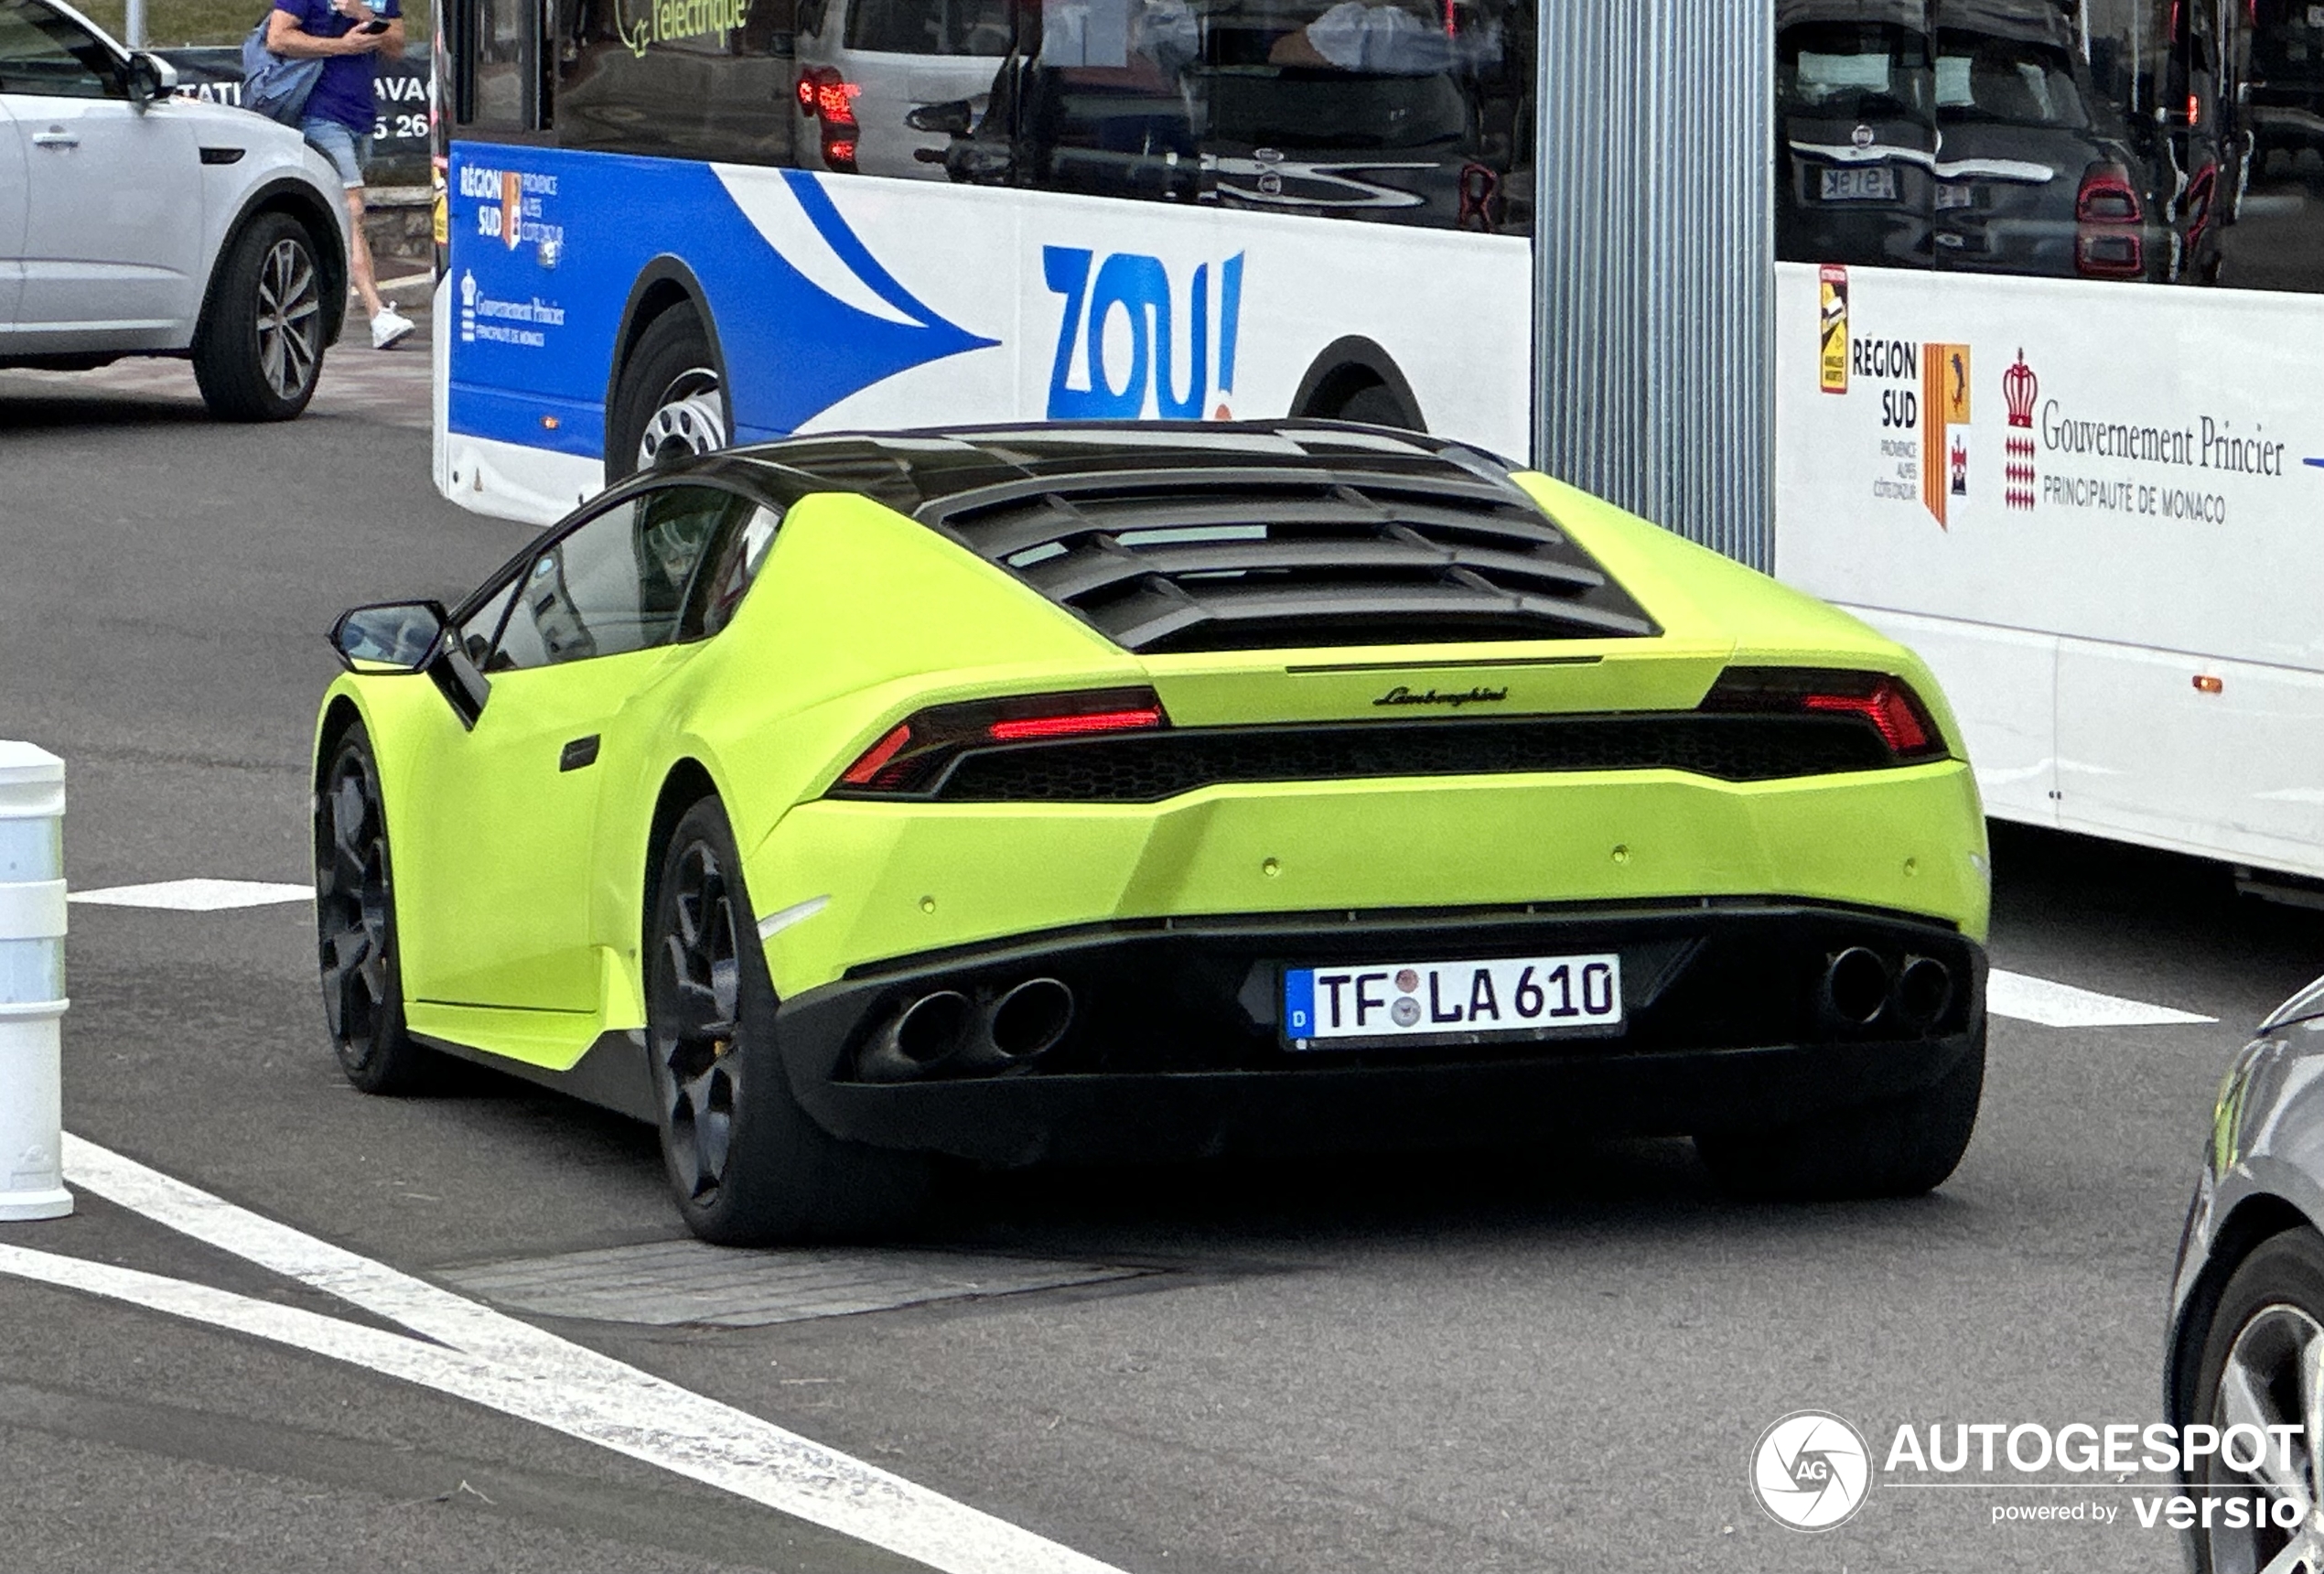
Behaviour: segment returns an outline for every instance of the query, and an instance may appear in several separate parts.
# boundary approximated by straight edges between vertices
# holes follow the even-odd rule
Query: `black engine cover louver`
[[[985,749],[966,753],[926,795],[950,802],[1156,802],[1212,784],[1527,772],[1670,769],[1735,782],[1881,769],[1897,763],[1872,730],[1855,717],[1684,713],[1194,728]]]
[[[1442,458],[1161,467],[1017,479],[945,495],[923,505],[918,516],[1020,577],[1132,652],[1155,652],[1527,639],[1649,636],[1660,631],[1642,608],[1508,480]]]

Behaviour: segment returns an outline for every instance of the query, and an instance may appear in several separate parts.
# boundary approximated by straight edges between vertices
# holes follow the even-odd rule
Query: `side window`
[[[725,533],[706,563],[696,591],[689,632],[703,637],[714,636],[727,625],[757,577],[777,534],[780,516],[765,506],[752,506],[738,526]]]
[[[0,92],[73,98],[126,98],[126,89],[118,60],[91,33],[38,0],[0,0]]]
[[[459,83],[456,107],[460,124],[494,130],[528,132],[543,122],[539,47],[541,0],[459,0],[454,14],[469,58],[468,80]],[[455,59],[464,52],[455,44]]]
[[[627,500],[555,538],[522,570],[515,586],[513,606],[487,671],[543,666],[651,648],[678,640],[694,573],[721,526],[740,506],[732,494],[699,487],[672,487]]]

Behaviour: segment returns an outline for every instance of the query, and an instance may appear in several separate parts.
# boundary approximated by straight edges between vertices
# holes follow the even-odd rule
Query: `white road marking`
[[[68,1181],[198,1240],[410,1328],[415,1339],[194,1283],[26,1248],[0,1245],[0,1273],[121,1300],[365,1367],[527,1419],[904,1556],[948,1574],[1119,1574],[1107,1565],[799,1435],[237,1205],[68,1133],[63,1144]]]
[[[2055,982],[1995,968],[1989,971],[1986,1008],[1993,1015],[2060,1028],[2211,1024],[2215,1018],[2094,992]]]
[[[70,892],[69,900],[75,903],[193,911],[211,911],[310,900],[315,893],[311,886],[262,881],[196,878]]]

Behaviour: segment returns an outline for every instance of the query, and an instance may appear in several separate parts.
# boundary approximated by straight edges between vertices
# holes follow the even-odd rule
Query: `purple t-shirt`
[[[374,131],[377,116],[373,83],[376,55],[365,54],[328,58],[304,112],[304,119],[329,119],[361,135]],[[275,8],[294,17],[302,31],[318,38],[339,38],[353,27],[353,20],[333,10],[330,0],[275,0]],[[399,0],[368,0],[375,13],[383,19],[401,16]]]

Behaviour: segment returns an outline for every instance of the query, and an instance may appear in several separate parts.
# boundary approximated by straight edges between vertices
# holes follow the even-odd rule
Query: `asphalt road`
[[[1745,1461],[1762,1428],[1802,1406],[1854,1418],[1881,1450],[1899,1424],[2157,1420],[2162,1299],[2212,1087],[2247,1025],[2324,964],[2324,920],[2236,899],[2215,868],[2020,831],[1997,838],[1997,966],[2221,1019],[2216,1025],[2066,1030],[1997,1019],[1981,1133],[1953,1183],[1914,1202],[1790,1208],[1721,1200],[1684,1143],[1631,1143],[1537,1156],[1014,1174],[962,1182],[920,1246],[1139,1271],[1093,1283],[741,1328],[518,1311],[534,1324],[1135,1574],[1610,1569],[2167,1569],[2178,1556],[2167,1533],[2074,1522],[1992,1526],[1996,1504],[2110,1500],[2128,1488],[1880,1485],[1856,1521],[1817,1538],[1779,1527],[1750,1499]],[[428,486],[425,406],[361,393],[363,354],[344,354],[318,414],[285,428],[213,426],[168,371],[83,381],[0,376],[0,736],[34,739],[70,760],[69,872],[77,889],[201,876],[296,883],[307,878],[306,755],[315,698],[333,669],[321,632],[345,604],[463,589],[526,535],[447,506]],[[97,1296],[0,1276],[0,1569],[896,1570],[909,1563],[667,1470],[368,1368]],[[647,1131],[483,1074],[416,1102],[369,1100],[345,1087],[323,1043],[307,910],[293,903],[210,913],[75,906],[65,1063],[69,1130],[376,1262],[457,1287],[489,1265],[678,1238]],[[377,1329],[382,1320],[87,1192],[70,1221],[0,1226],[0,1244],[126,1267]],[[669,1311],[650,1275],[620,1301],[632,1320]]]

